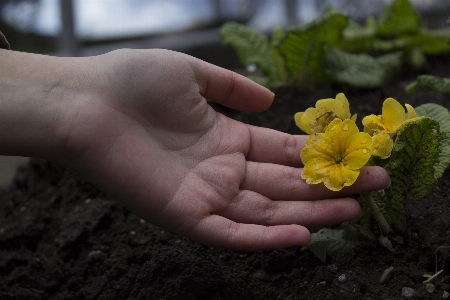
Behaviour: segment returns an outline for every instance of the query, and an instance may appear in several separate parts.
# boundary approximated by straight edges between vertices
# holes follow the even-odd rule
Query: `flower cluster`
[[[304,166],[301,176],[307,183],[312,184],[322,183],[331,190],[338,191],[344,187],[352,185],[358,177],[361,169],[373,155],[384,159],[390,156],[393,146],[393,140],[397,132],[410,122],[420,119],[416,114],[415,109],[406,103],[407,114],[401,104],[392,98],[388,98],[384,102],[381,115],[371,115],[363,118],[364,132],[360,132],[355,123],[356,115],[350,115],[349,103],[344,94],[340,93],[333,99],[324,99],[317,101],[315,108],[309,108],[304,112],[300,112],[295,115],[296,125],[302,130],[310,135],[300,154]]]
[[[370,115],[363,118],[362,122],[364,126],[364,131],[373,136],[373,155],[384,159],[390,156],[393,146],[393,140],[397,132],[410,122],[420,119],[422,117],[417,117],[414,108],[406,103],[407,115],[401,104],[392,98],[388,98],[383,102],[382,115]]]

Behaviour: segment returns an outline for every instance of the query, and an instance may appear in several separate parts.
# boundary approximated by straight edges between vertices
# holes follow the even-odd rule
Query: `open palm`
[[[268,129],[251,126],[228,118],[212,109],[204,98],[209,98],[232,108],[251,111],[261,111],[270,106],[273,96],[271,92],[244,77],[185,55],[163,50],[121,50],[103,56],[89,58],[92,71],[85,80],[102,73],[105,80],[74,100],[67,121],[67,138],[64,146],[70,157],[65,164],[83,174],[107,194],[147,221],[205,244],[243,250],[266,250],[308,244],[311,237],[307,228],[344,222],[359,217],[360,211],[358,203],[352,198],[336,198],[386,187],[390,180],[384,170],[376,167],[365,168],[355,184],[336,194],[319,185],[308,185],[300,179],[301,165],[299,153],[304,144],[306,136],[294,136]]]

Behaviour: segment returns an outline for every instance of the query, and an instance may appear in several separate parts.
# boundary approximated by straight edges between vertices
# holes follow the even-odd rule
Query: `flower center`
[[[338,155],[340,156],[335,157],[335,164],[340,164],[341,163],[343,159],[342,156]]]

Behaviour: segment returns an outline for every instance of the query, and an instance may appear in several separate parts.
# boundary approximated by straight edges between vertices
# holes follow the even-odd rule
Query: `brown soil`
[[[353,257],[338,256],[329,258],[323,263],[308,251],[292,248],[267,252],[239,252],[204,246],[146,223],[103,195],[86,181],[67,170],[46,161],[34,159],[18,172],[11,188],[0,193],[0,299],[7,299],[402,299],[402,287],[415,289],[414,299],[440,299],[445,291],[450,292],[450,249],[440,246],[450,246],[450,170],[446,171],[436,187],[425,198],[406,204],[410,233],[404,235],[404,244],[395,244],[395,254],[375,241],[358,246]],[[217,109],[233,118],[249,123],[295,134],[300,134],[293,121],[293,114],[313,105],[317,99],[332,97],[342,90],[350,100],[352,112],[356,112],[360,117],[373,113],[379,114],[383,99],[393,97],[402,103],[409,103],[414,106],[427,102],[434,102],[450,108],[450,97],[427,91],[408,96],[403,92],[404,85],[413,80],[418,73],[406,69],[383,89],[361,91],[328,85],[307,96],[290,89],[278,90],[276,103],[265,113],[240,113],[221,108]],[[447,71],[450,63],[439,59],[432,59],[424,73],[450,76]],[[429,294],[425,289],[423,273],[432,274],[441,269],[445,270],[433,282],[437,289]],[[391,278],[384,284],[379,283],[383,270],[394,267]],[[345,283],[339,280],[343,273],[346,277]]]

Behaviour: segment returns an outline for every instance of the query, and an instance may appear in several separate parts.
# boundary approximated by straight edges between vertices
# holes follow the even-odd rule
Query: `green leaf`
[[[397,52],[381,56],[377,58],[372,57],[366,54],[351,54],[336,49],[327,54],[325,69],[327,74],[331,76],[334,81],[339,83],[349,85],[358,88],[373,88],[383,86],[388,79],[399,69],[402,63],[402,52]]]
[[[450,114],[449,110],[442,106],[434,103],[427,103],[415,108],[417,115],[423,116],[431,118],[439,122],[440,126],[440,131],[446,133],[446,138],[441,141],[440,148],[439,162],[435,166],[435,171],[434,175],[436,179],[439,179],[450,163]]]
[[[412,47],[405,51],[406,53],[406,60],[413,69],[420,69],[425,65],[426,61],[426,57],[419,47]]]
[[[378,35],[382,37],[396,37],[400,35],[408,34],[412,34],[418,32],[421,27],[420,21],[420,17],[409,0],[395,0],[391,3],[385,5],[381,14],[378,21]]]
[[[433,293],[435,291],[435,287],[434,284],[430,283],[427,283],[426,285],[426,289],[428,293]]]
[[[327,51],[325,45],[328,44],[335,44],[339,39],[342,31],[347,24],[347,17],[334,11],[326,13],[320,17],[309,23],[293,27],[287,31],[286,36],[281,42],[278,47],[279,52],[285,57],[286,65],[292,79],[301,85],[306,86],[310,84],[313,85],[319,82],[323,77],[323,67],[325,60],[325,56]]]
[[[287,82],[288,80],[288,76],[287,71],[285,65],[285,59],[280,53],[277,47],[278,45],[284,37],[284,33],[281,27],[276,27],[278,28],[275,28],[272,34],[271,47],[271,57],[274,64],[277,79],[282,82]]]
[[[423,53],[435,55],[440,54],[445,54],[450,53],[450,46],[448,42],[450,35],[450,30],[447,29],[443,30],[428,30],[422,29],[418,34],[411,37],[411,43],[414,47],[418,47]]]
[[[380,243],[381,244],[387,248],[392,252],[394,253],[396,252],[393,247],[392,243],[389,239],[388,237],[380,236],[378,239],[378,240]]]
[[[404,212],[403,199],[394,199],[387,197],[385,190],[380,190],[375,192],[372,192],[372,194],[374,201],[381,213],[389,224],[395,226],[398,230],[403,231],[406,229],[406,220]]]
[[[311,241],[309,247],[312,252],[322,261],[325,262],[327,254],[331,256],[340,254],[349,255],[353,255],[353,248],[363,242],[367,240],[364,236],[350,226],[348,226],[342,229],[337,229],[321,228],[318,232],[311,234]]]
[[[380,210],[388,221],[395,223],[395,218],[402,218],[404,211],[399,211],[398,207],[403,206],[404,201],[415,200],[424,197],[431,189],[437,181],[435,177],[435,165],[439,163],[440,147],[442,140],[446,138],[444,132],[440,132],[439,122],[430,118],[425,117],[416,121],[409,123],[397,133],[392,152],[386,167],[391,179],[392,184],[386,191],[384,208],[379,206]],[[405,228],[397,228],[401,230]]]
[[[224,44],[232,47],[235,51],[241,63],[245,66],[255,64],[263,72],[265,76],[273,77],[275,73],[275,69],[271,54],[271,47],[266,36],[254,30],[247,26],[234,22],[228,22],[223,25],[219,31],[219,33],[222,38]]]
[[[450,93],[450,78],[441,78],[436,76],[428,75],[419,75],[416,80],[406,86],[405,91],[409,94],[415,93],[417,91],[421,88],[425,88],[431,90],[442,93]]]

